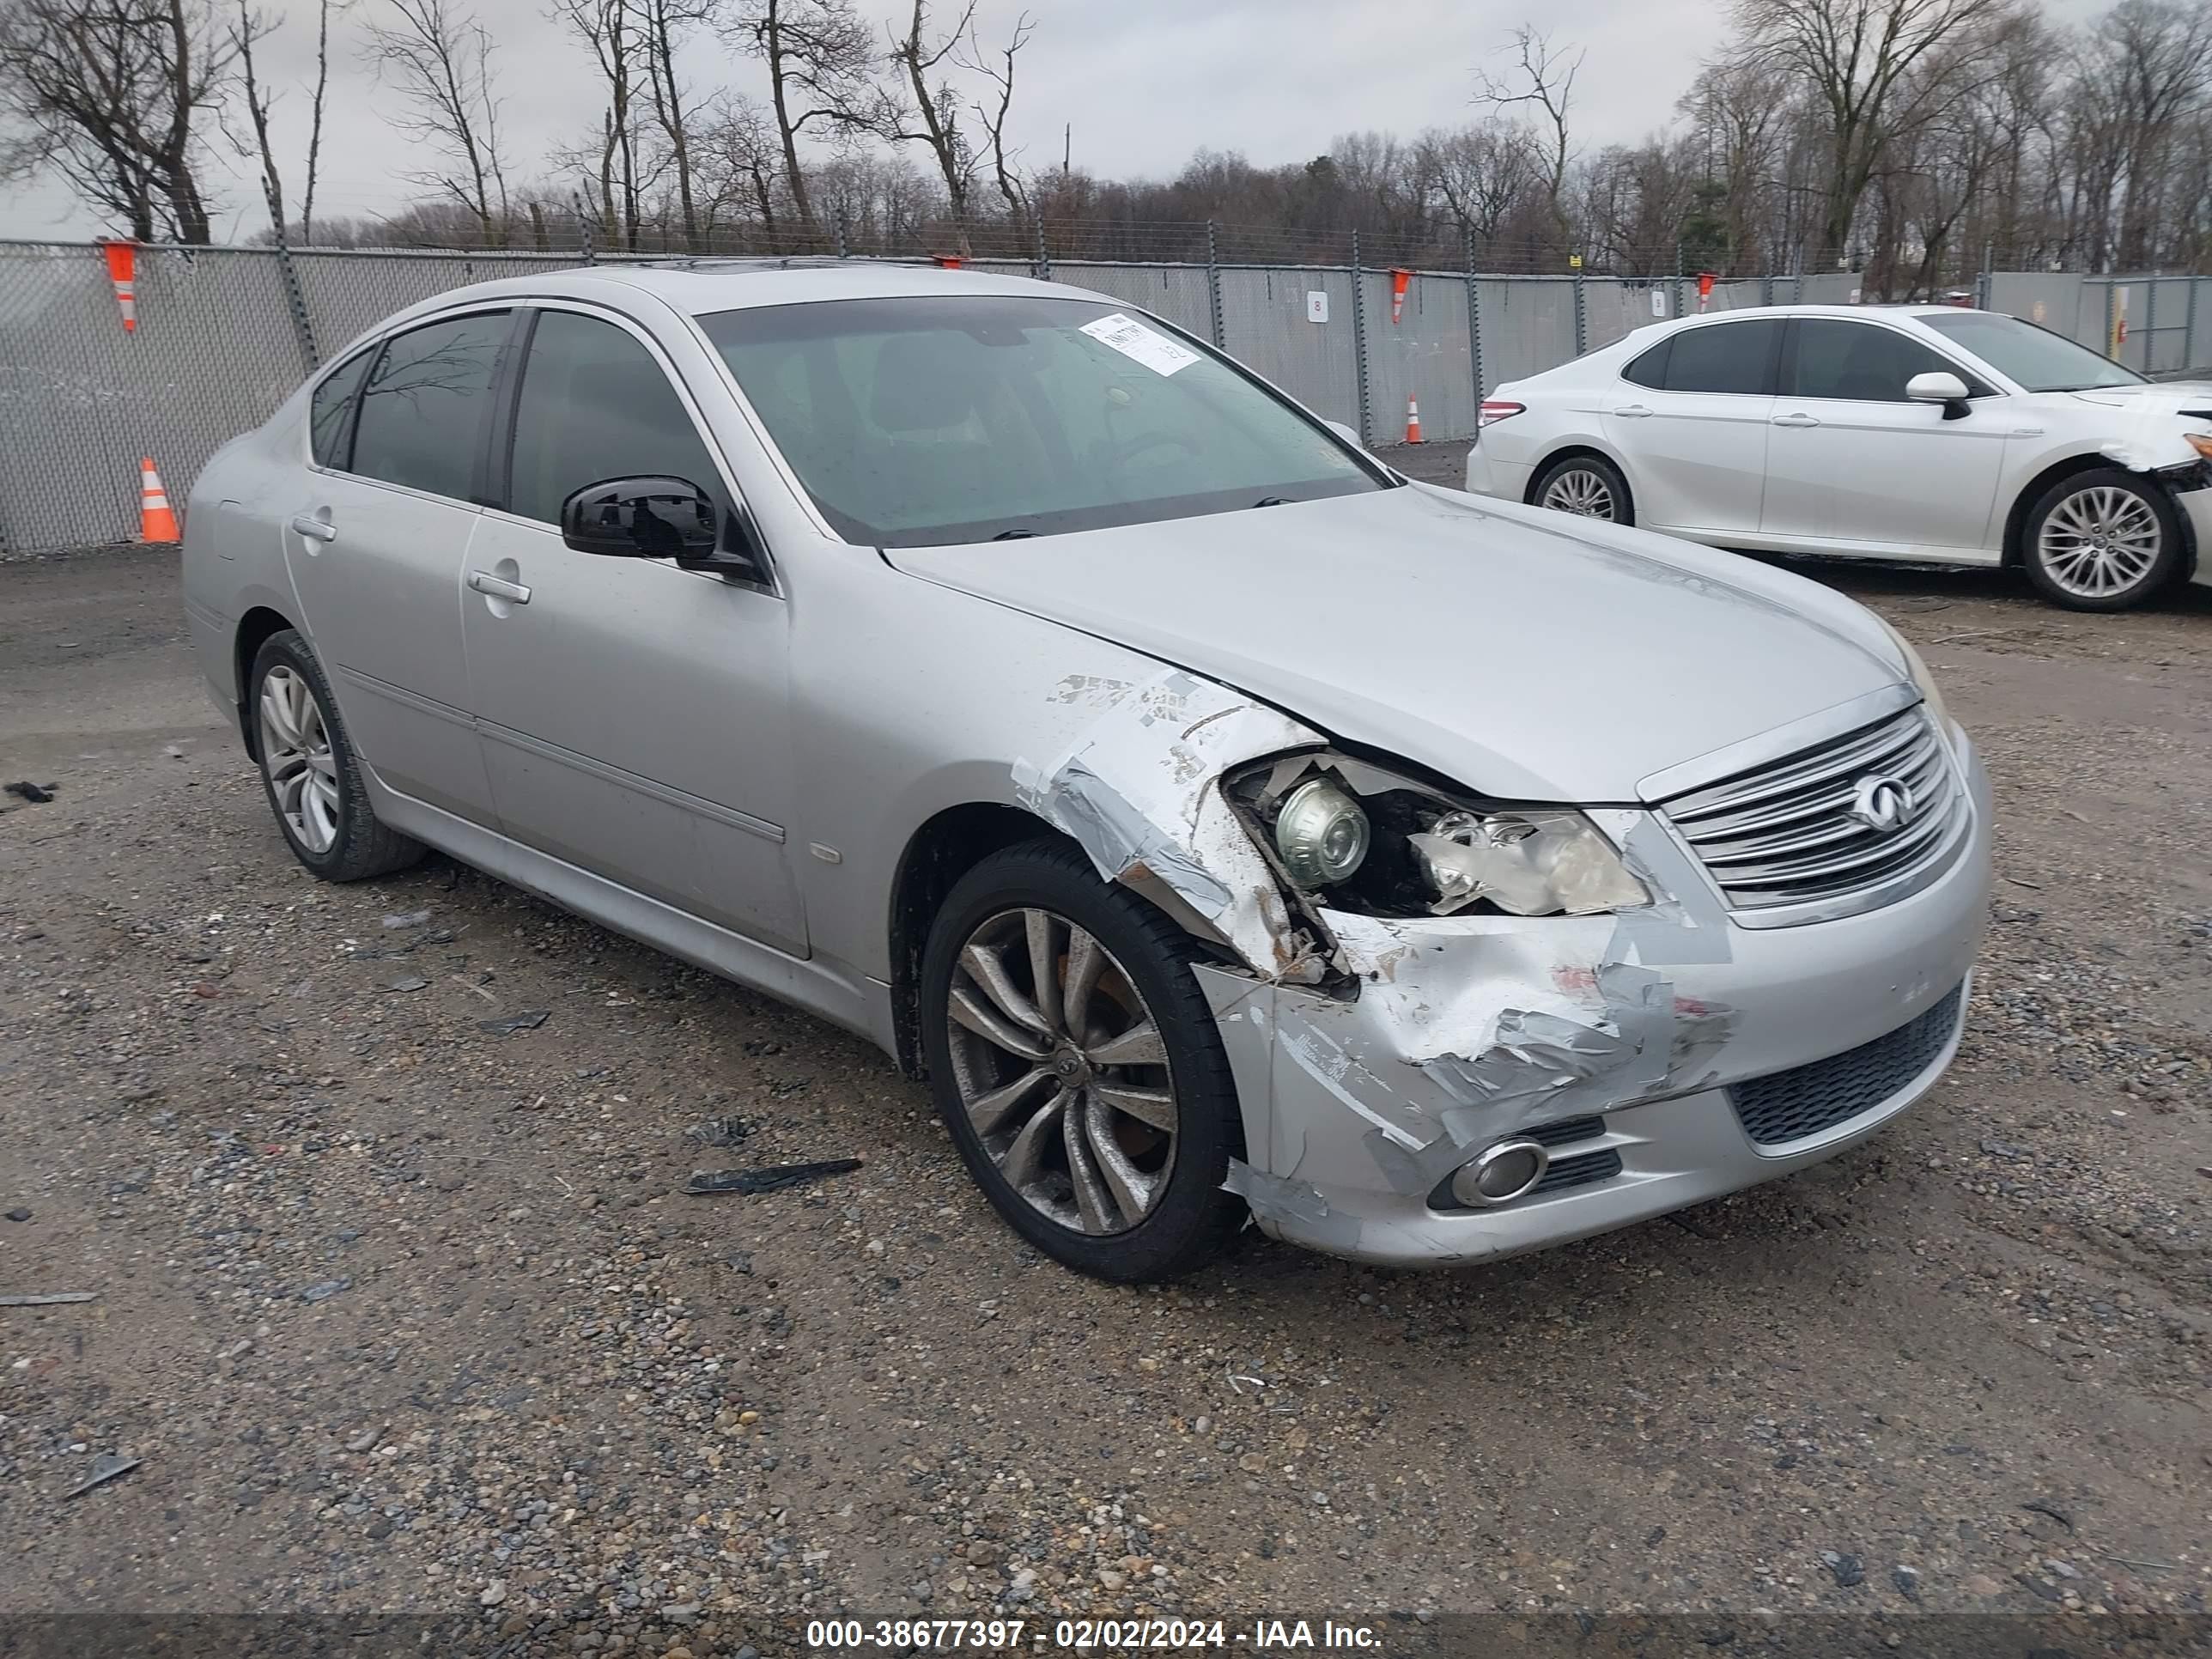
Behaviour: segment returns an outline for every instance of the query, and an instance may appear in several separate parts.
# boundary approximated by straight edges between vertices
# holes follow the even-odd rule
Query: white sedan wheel
[[[2164,529],[2148,503],[2137,493],[2115,486],[2101,485],[2082,489],[2063,498],[2045,517],[2037,537],[2036,556],[2054,584],[2071,594],[2087,599],[2111,599],[2141,585],[2156,568],[2164,548]]]

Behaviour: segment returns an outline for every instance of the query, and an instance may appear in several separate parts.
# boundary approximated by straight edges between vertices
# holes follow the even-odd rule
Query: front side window
[[[1764,319],[1691,327],[1670,337],[1665,389],[1674,392],[1762,395],[1771,392],[1771,366],[1782,325],[1779,319]]]
[[[644,476],[675,477],[690,482],[714,500],[725,518],[731,508],[720,478],[690,416],[658,362],[636,338],[608,320],[550,309],[539,313],[531,337],[514,420],[509,508],[519,515],[557,525],[562,502],[577,489],[612,478]]]
[[[2078,343],[2018,319],[1985,312],[1961,312],[1950,314],[1922,316],[1923,322],[2031,392],[2059,392],[2145,384],[2144,377],[2108,360]]]
[[[1895,331],[1871,324],[1808,317],[1797,320],[1792,370],[1784,393],[1808,398],[1907,403],[1906,385],[1913,376],[1927,373],[1957,373],[1956,366],[1929,348]]]
[[[510,325],[507,313],[481,313],[434,323],[397,335],[387,344],[362,393],[350,470],[358,474],[460,500],[469,500],[495,374]]]
[[[374,356],[374,347],[357,354],[327,376],[312,393],[310,410],[311,453],[317,465],[343,470],[348,464],[347,452],[353,400]]]
[[[706,315],[699,320],[825,519],[848,542],[912,547],[1053,534],[1311,500],[1390,487],[1343,443],[1227,363],[1106,302],[1054,297],[951,295],[764,307]]]

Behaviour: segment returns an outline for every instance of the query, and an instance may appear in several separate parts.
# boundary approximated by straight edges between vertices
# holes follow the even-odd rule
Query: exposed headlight
[[[1370,828],[1364,810],[1341,787],[1325,777],[1315,776],[1297,785],[1283,800],[1275,818],[1274,832],[1277,847],[1289,875],[1302,887],[1320,887],[1335,884],[1353,876],[1364,859],[1370,842]]]
[[[1378,915],[1447,915],[1480,905],[1520,915],[1587,915],[1649,903],[1650,893],[1623,865],[1617,851],[1583,814],[1565,808],[1509,806],[1462,797],[1364,762],[1327,752],[1291,756],[1249,769],[1228,780],[1229,794],[1255,833],[1272,843],[1285,873],[1302,890],[1325,894],[1330,904]]]
[[[1926,665],[1912,645],[1893,627],[1885,620],[1876,617],[1904,659],[1912,681],[1921,693],[1937,728],[1937,733],[1948,747],[1951,742],[1952,725],[1941,692]]]
[[[1448,914],[1484,899],[1516,915],[1587,915],[1650,902],[1649,892],[1624,868],[1616,852],[1581,814],[1573,811],[1503,810],[1489,813],[1455,810],[1441,815],[1428,830],[1409,837],[1436,897],[1430,908],[1434,914]]]

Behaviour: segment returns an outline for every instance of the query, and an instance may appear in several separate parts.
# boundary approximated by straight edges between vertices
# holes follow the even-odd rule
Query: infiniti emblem
[[[1903,825],[1913,807],[1912,793],[1904,781],[1893,776],[1877,774],[1858,780],[1848,816],[1881,833],[1894,832]]]

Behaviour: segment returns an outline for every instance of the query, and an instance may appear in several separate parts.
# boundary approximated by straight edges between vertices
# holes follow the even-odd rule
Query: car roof
[[[698,315],[745,307],[874,297],[1027,294],[1092,297],[1086,290],[1010,274],[939,266],[933,261],[841,259],[823,257],[767,259],[684,258],[634,264],[599,264],[551,271],[533,271],[447,290],[434,297],[436,309],[483,299],[532,296],[607,299],[610,287],[653,296],[679,313]]]
[[[1715,321],[1754,315],[1759,316],[1861,318],[1874,313],[1897,316],[1949,315],[1972,309],[1936,302],[1879,302],[1854,304],[1799,304],[1747,307],[1672,319],[1677,324]]]

